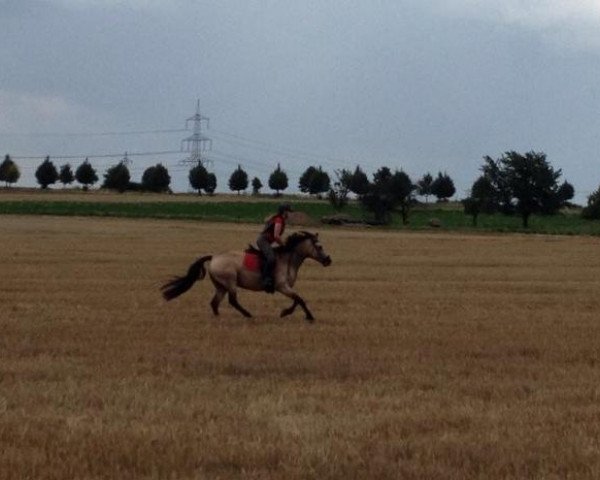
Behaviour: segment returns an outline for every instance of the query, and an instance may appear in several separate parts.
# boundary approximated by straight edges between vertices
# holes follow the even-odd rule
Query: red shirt
[[[281,236],[284,232],[285,226],[285,218],[281,215],[277,214],[270,219],[267,223],[262,233],[266,236],[267,240],[271,243],[275,242],[275,226],[280,224],[280,230],[279,232]]]

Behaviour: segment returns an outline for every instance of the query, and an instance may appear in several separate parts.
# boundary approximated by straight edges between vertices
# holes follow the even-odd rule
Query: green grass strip
[[[30,201],[0,201],[0,214],[114,217],[195,220],[204,221],[250,223],[262,223],[266,217],[274,212],[276,205],[272,202],[131,202],[127,203],[113,202]],[[515,232],[522,233],[570,235],[600,235],[600,222],[585,220],[578,214],[559,214],[551,216],[531,216],[529,229],[522,229],[520,218],[516,216],[492,215],[480,215],[477,227],[472,227],[471,218],[458,209],[440,209],[433,205],[417,207],[410,212],[409,225],[403,226],[399,215],[394,215],[392,225],[380,228],[410,230],[431,230],[430,220],[436,218],[442,226],[438,230],[447,231]],[[303,212],[317,223],[322,217],[337,214],[327,202],[300,202],[294,204],[295,210]],[[351,204],[343,210],[343,214],[357,220],[369,217],[358,204]]]

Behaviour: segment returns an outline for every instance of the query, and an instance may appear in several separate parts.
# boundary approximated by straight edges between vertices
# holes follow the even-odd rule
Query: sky
[[[68,162],[76,168],[86,156],[101,175],[128,152],[132,180],[139,181],[145,168],[162,162],[170,171],[174,191],[189,191],[183,139],[193,132],[184,130],[199,101],[202,115],[211,119],[209,125],[203,124],[203,134],[212,140],[212,150],[205,154],[218,178],[220,192],[227,190],[227,179],[239,163],[251,178],[257,175],[264,185],[279,162],[290,178],[290,191],[296,191],[299,176],[309,165],[322,166],[333,178],[335,170],[359,166],[370,175],[382,166],[405,170],[415,182],[426,173],[447,172],[455,181],[458,199],[466,196],[487,154],[496,159],[509,150],[542,152],[576,189],[576,200],[581,203],[600,185],[600,0],[593,0],[285,0],[126,0],[0,0],[0,155],[10,154],[22,170],[21,186],[35,186],[34,171],[47,154],[57,166]]]

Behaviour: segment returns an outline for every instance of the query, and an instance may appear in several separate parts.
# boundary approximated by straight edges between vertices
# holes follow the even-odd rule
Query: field
[[[34,215],[79,216],[194,220],[235,223],[262,223],[267,216],[273,213],[276,205],[283,201],[290,202],[302,217],[310,219],[310,224],[320,224],[322,218],[341,214],[356,221],[373,221],[372,214],[364,210],[356,200],[352,200],[341,212],[336,212],[325,199],[309,198],[305,195],[289,195],[281,197],[226,194],[219,193],[213,196],[189,194],[159,194],[132,192],[121,194],[100,190],[85,192],[79,190],[59,189],[43,191],[39,189],[12,189],[0,189],[0,215]],[[432,230],[431,223],[437,224],[440,231],[484,232],[502,232],[565,235],[587,235],[600,236],[600,222],[582,219],[580,208],[567,209],[553,216],[532,215],[529,228],[523,229],[520,217],[497,214],[480,214],[477,226],[473,226],[471,216],[465,215],[460,202],[439,203],[418,204],[411,209],[408,225],[403,225],[399,213],[393,214],[391,224],[383,228],[391,230],[410,230],[415,231]]]
[[[219,319],[210,316],[211,283],[205,279],[178,300],[165,304],[157,288],[171,275],[184,273],[193,259],[202,254],[240,248],[255,238],[256,225],[181,221],[10,215],[0,217],[2,245],[0,252],[0,475],[3,479],[164,478],[230,478],[575,479],[600,478],[600,276],[600,239],[593,237],[506,235],[325,229],[319,234],[334,263],[329,269],[308,261],[302,268],[297,288],[314,312],[317,323],[307,324],[299,311],[282,321],[277,312],[290,303],[282,297],[242,292],[239,301],[256,316],[247,321],[225,303]]]

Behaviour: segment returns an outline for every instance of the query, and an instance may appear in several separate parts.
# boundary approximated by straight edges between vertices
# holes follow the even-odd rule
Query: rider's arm
[[[275,221],[273,234],[275,242],[280,245],[283,245],[283,241],[281,237],[282,229],[282,223],[279,221]]]

